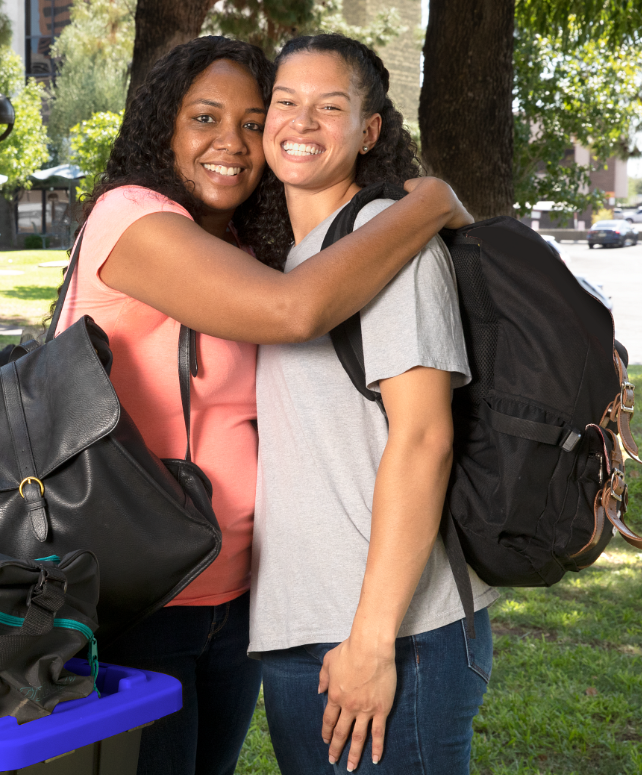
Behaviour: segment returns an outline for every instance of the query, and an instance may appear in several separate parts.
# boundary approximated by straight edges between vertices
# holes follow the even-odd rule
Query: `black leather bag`
[[[0,554],[0,716],[14,716],[20,724],[49,715],[60,702],[84,698],[94,691],[98,667],[94,633],[98,626],[96,610],[99,590],[99,573],[96,558],[91,552],[77,550],[60,559],[56,556],[23,561]],[[87,676],[78,676],[64,669],[64,663],[87,645],[91,673]]]
[[[109,377],[112,359],[107,335],[86,315],[54,339],[53,336],[82,245],[82,233],[78,240],[45,343],[29,342],[15,347],[0,371],[0,542],[4,554],[22,558],[65,553],[80,548],[91,550],[99,560],[101,575],[99,612],[101,645],[112,641],[116,636],[173,599],[219,555],[222,535],[211,505],[212,486],[203,472],[190,459],[190,373],[196,377],[195,333],[182,326],[178,344],[178,367],[187,438],[186,459],[159,460],[146,446],[138,430],[119,401]]]

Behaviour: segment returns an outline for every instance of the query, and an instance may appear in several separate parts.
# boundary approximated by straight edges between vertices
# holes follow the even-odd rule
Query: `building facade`
[[[48,88],[54,84],[58,64],[51,54],[53,44],[70,20],[71,0],[3,0],[3,11],[9,17],[12,28],[12,48],[22,59],[26,78],[34,78]],[[45,181],[34,180],[32,190],[16,190],[13,202],[8,202],[4,196],[0,196],[0,247],[21,246],[27,234],[44,234],[46,243],[65,246],[68,239],[68,227],[71,190],[64,180],[53,179]],[[43,121],[48,119],[48,101],[43,101],[42,109]]]
[[[4,10],[11,22],[13,34],[12,47],[22,58],[25,69],[25,76],[34,78],[48,86],[55,80],[56,70],[56,63],[51,54],[53,44],[64,28],[70,21],[71,0],[4,0]]]
[[[378,12],[394,7],[398,12],[405,31],[378,52],[390,73],[391,78],[390,97],[408,122],[417,122],[421,71],[421,52],[415,30],[421,23],[421,0],[394,0],[390,2],[383,0],[343,0],[343,16],[349,24],[363,26],[372,22]]]

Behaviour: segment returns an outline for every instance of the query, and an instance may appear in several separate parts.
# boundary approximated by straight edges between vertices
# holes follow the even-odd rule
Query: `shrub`
[[[41,236],[36,234],[30,234],[25,237],[24,244],[24,250],[35,250],[43,248],[43,240]],[[50,237],[45,237],[45,246],[48,247],[50,246]]]

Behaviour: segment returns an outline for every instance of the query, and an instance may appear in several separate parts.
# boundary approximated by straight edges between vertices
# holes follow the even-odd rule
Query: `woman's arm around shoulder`
[[[402,267],[444,226],[458,227],[472,220],[448,185],[434,177],[410,182],[411,193],[359,229],[286,274],[267,267],[243,251],[207,233],[191,220],[175,213],[154,213],[139,219],[124,232],[102,268],[101,278],[105,284],[153,307],[195,330],[220,338],[260,343],[296,342],[317,338],[360,309],[378,293]]]

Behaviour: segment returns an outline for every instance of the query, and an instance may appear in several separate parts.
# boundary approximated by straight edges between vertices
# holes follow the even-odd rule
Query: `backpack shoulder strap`
[[[334,348],[341,363],[356,389],[368,400],[375,401],[385,416],[386,414],[380,393],[367,389],[360,316],[359,312],[330,331],[330,335]],[[465,558],[448,504],[447,495],[440,527],[440,531],[464,611],[466,632],[469,638],[475,638],[474,615],[474,600],[471,582]],[[344,207],[333,221],[322,244],[322,250],[353,231],[357,215],[364,206],[375,199],[384,198],[399,200],[405,195],[404,190],[383,181],[364,188]]]
[[[385,416],[385,411],[380,393],[368,389],[366,382],[360,315],[359,312],[330,331],[330,335],[334,348],[341,363],[356,389],[367,399],[376,403]],[[330,226],[322,245],[323,250],[353,231],[356,218],[363,207],[376,199],[384,198],[398,200],[405,196],[404,190],[387,182],[381,182],[369,186],[359,191],[347,205],[339,213]]]

